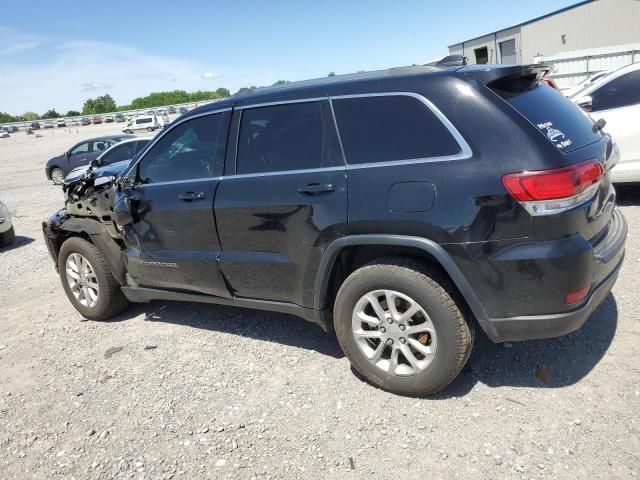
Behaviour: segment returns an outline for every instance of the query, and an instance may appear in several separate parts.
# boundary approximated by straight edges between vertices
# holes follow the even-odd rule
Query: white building
[[[588,74],[607,69],[615,68],[640,60],[640,0],[587,0],[534,19],[449,46],[449,55],[464,55],[470,63],[530,63],[543,62],[554,66],[553,75],[561,86],[566,86],[579,82]]]

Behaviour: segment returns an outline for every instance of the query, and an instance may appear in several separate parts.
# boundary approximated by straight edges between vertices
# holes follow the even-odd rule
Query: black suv
[[[539,80],[547,69],[540,66],[485,66],[412,67],[290,84],[204,106],[185,114],[151,142],[117,178],[88,175],[66,186],[67,206],[44,222],[44,234],[68,297],[79,312],[89,319],[103,320],[123,310],[129,301],[182,300],[264,309],[295,314],[334,332],[353,366],[375,386],[405,395],[427,395],[444,388],[460,372],[472,349],[476,324],[495,342],[557,337],[579,328],[611,290],[623,260],[626,222],[617,209],[608,173],[620,156],[613,140],[579,108]]]

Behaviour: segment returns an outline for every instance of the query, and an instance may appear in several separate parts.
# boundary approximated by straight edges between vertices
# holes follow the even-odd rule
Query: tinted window
[[[94,141],[93,144],[93,149],[92,147],[93,152],[99,152],[97,153],[107,150],[111,145],[111,143],[107,141]]]
[[[134,153],[136,154],[142,150],[149,142],[149,140],[141,140],[137,142],[136,141],[136,145]]]
[[[90,146],[91,142],[86,142],[74,147],[71,151],[71,155],[76,155],[85,154],[90,152]]]
[[[127,143],[116,145],[113,149],[106,153],[104,155],[101,159],[102,164],[105,165],[133,158],[135,151],[135,142],[127,142]]]
[[[623,75],[612,80],[596,90],[591,94],[592,100],[592,111],[598,111],[640,104],[640,69]]]
[[[238,145],[237,174],[306,169],[321,167],[323,162],[324,137],[325,135],[321,104],[317,102],[308,102],[247,109],[243,110]]]
[[[142,119],[137,119],[136,122],[138,124],[152,123],[152,119],[150,118],[144,118]]]
[[[180,124],[168,132],[144,155],[138,167],[138,175],[143,183],[153,183],[180,180],[204,178],[215,176],[219,169],[217,159],[221,159],[224,153],[227,122],[223,120],[229,117],[225,114],[214,114],[193,119]]]
[[[506,101],[540,130],[559,150],[570,151],[594,142],[601,138],[600,132],[594,132],[592,120],[576,105],[571,101],[565,98],[561,93],[546,85],[539,85],[523,92],[511,94],[503,94]]]
[[[418,99],[406,96],[381,96],[332,100],[339,131],[348,164],[370,163],[454,155],[460,152],[460,147],[451,134],[438,118]]]

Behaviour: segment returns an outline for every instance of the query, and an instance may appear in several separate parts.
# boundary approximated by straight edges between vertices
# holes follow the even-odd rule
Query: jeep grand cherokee
[[[617,209],[609,172],[620,156],[613,140],[591,118],[540,79],[548,69],[541,66],[412,67],[290,84],[206,105],[185,114],[151,142],[123,172],[115,178],[95,171],[66,186],[66,206],[43,223],[45,236],[69,300],[84,317],[101,321],[123,310],[130,301],[181,300],[248,307],[295,314],[334,332],[354,367],[374,385],[404,395],[427,395],[442,389],[457,376],[471,352],[476,325],[496,342],[561,336],[580,327],[611,290],[622,262],[627,223]]]

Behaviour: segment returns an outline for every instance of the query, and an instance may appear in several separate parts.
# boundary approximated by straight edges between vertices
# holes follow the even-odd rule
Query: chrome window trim
[[[146,188],[150,187],[159,186],[178,184],[190,183],[210,181],[219,181],[224,177],[218,176],[216,177],[205,177],[189,179],[169,181],[153,183],[140,184],[140,186]]]
[[[305,173],[316,173],[332,171],[345,171],[346,167],[344,166],[323,167],[306,169],[287,170],[268,172],[261,172],[242,174],[224,175],[220,180],[229,179],[244,178],[261,177],[279,175],[285,175]]]
[[[235,106],[235,110],[242,110],[246,109],[257,108],[281,105],[303,103],[308,103],[322,101],[328,101],[329,97],[326,96],[322,97],[312,97],[299,99],[283,100],[253,104]]]
[[[160,135],[157,135],[154,139],[150,141],[140,155],[136,162],[128,167],[121,175],[121,177],[127,177],[137,166],[158,141],[171,132],[175,128],[184,123],[193,119],[215,114],[227,112],[232,110],[232,107],[226,107],[226,108],[205,112],[199,114],[193,115],[170,124],[170,127]],[[168,182],[160,182],[165,184]],[[150,185],[149,183],[144,185]]]
[[[374,162],[358,164],[349,164],[347,159],[347,170],[351,170],[364,168],[379,167],[420,163],[462,160],[471,158],[473,154],[470,147],[464,138],[451,122],[432,102],[422,95],[412,92],[393,91],[394,92],[388,92],[344,95],[329,96],[330,101],[344,99],[375,97],[400,96],[404,96],[414,98],[424,104],[441,122],[453,137],[460,147],[460,152],[454,155],[392,160],[383,162]]]
[[[146,155],[149,150],[162,138],[179,125],[187,121],[204,116],[227,112],[234,109],[239,110],[289,104],[329,101],[335,123],[337,120],[333,108],[332,100],[392,96],[404,96],[414,98],[421,102],[436,116],[455,139],[462,151],[454,155],[393,160],[384,162],[375,162],[359,164],[348,164],[340,166],[280,171],[225,175],[217,177],[211,177],[144,184],[145,187],[153,185],[163,185],[210,180],[220,181],[225,179],[246,178],[306,173],[315,173],[331,171],[344,171],[375,167],[382,167],[468,159],[472,157],[472,150],[464,138],[451,122],[432,102],[422,95],[413,92],[396,91],[371,93],[302,98],[303,99],[282,100],[237,106],[220,109],[191,116],[178,122],[172,124],[169,130],[158,136],[147,145],[139,159],[124,172],[122,176],[127,176]],[[342,139],[336,122],[336,129],[343,156],[346,162]],[[236,140],[236,150],[240,141]],[[235,157],[237,163],[237,150]]]

